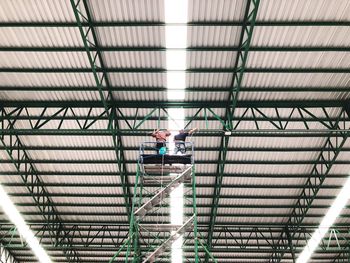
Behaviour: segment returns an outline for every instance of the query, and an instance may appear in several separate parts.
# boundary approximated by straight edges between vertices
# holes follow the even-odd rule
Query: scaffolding
[[[198,263],[203,256],[207,253],[212,262],[217,262],[208,250],[201,239],[197,229],[196,184],[194,158],[194,147],[192,142],[181,142],[182,145],[171,143],[164,143],[164,147],[160,150],[154,142],[144,142],[140,145],[134,189],[131,219],[128,238],[110,261],[110,263],[114,261],[118,256],[125,255],[125,263],[139,263],[170,262],[172,257],[171,254],[173,245],[177,241],[177,249],[182,250],[182,261]],[[180,222],[172,222],[171,207],[171,196],[181,186],[181,201]],[[178,147],[185,148],[186,150],[176,154]]]

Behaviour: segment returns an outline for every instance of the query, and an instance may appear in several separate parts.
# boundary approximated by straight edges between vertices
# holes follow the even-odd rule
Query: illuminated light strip
[[[313,234],[302,252],[297,259],[296,263],[304,263],[308,262],[308,261],[320,242],[325,235],[333,224],[342,210],[346,204],[350,197],[350,176],[338,195],[332,205],[327,212],[319,226]]]
[[[187,24],[188,4],[188,0],[165,0],[165,23],[167,24],[171,23],[175,25],[165,26],[165,30],[166,48],[181,48],[184,50],[166,50],[166,58],[167,78],[167,89],[175,89],[175,91],[168,91],[168,100],[183,100],[185,96],[184,90],[186,86],[186,75],[185,71],[186,67],[186,57],[187,37],[187,26],[175,24]],[[177,72],[173,72],[170,70],[178,70]]]
[[[34,254],[41,263],[50,263],[52,262],[48,255],[40,244],[38,240],[25,222],[23,218],[7,194],[2,186],[0,184],[0,198],[1,202],[0,204],[4,212],[8,217],[12,223],[16,226],[20,234],[25,240],[26,242],[32,250]]]
[[[183,199],[184,193],[184,185],[180,184],[177,188],[173,190],[170,196],[171,221],[171,224],[179,225],[183,225],[183,217],[184,197]],[[172,248],[171,257],[173,263],[178,263],[182,262],[182,249],[183,237],[181,236],[172,244]]]
[[[185,100],[186,76],[186,61],[187,33],[187,26],[182,24],[187,24],[188,8],[188,0],[165,0],[165,23],[181,24],[183,25],[171,26],[165,26],[166,48],[167,90],[168,88],[167,96],[168,100]],[[184,187],[182,183],[170,194],[170,204],[171,224],[183,225],[184,201]],[[184,108],[173,108],[168,110],[169,117],[168,122],[168,130],[170,130],[172,134],[169,140],[173,143],[174,135],[177,131],[184,128]],[[172,263],[179,263],[183,261],[182,258],[183,254],[182,249],[183,237],[181,236],[172,244],[171,259]],[[169,149],[172,154],[174,150],[174,145],[171,143]],[[182,50],[169,50],[169,48],[182,48]]]

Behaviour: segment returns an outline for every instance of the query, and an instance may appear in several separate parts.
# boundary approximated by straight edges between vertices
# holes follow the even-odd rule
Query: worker
[[[163,130],[155,129],[150,135],[156,139],[156,150],[158,154],[161,149],[162,149],[162,152],[164,152],[164,146],[166,150],[166,139],[172,134],[167,130]]]
[[[176,155],[179,151],[181,154],[185,154],[186,152],[186,147],[185,143],[187,136],[191,135],[199,128],[196,128],[192,129],[187,132],[186,132],[182,129],[178,132],[180,133],[174,136],[175,147],[174,152]]]

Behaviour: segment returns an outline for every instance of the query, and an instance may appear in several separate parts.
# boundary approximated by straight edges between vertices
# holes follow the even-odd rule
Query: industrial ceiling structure
[[[0,141],[0,181],[53,262],[108,262],[127,238],[139,144],[150,139],[148,135],[155,128],[167,128],[170,108],[185,108],[185,128],[200,128],[191,139],[195,144],[198,221],[198,228],[208,247],[218,262],[284,263],[295,262],[345,182],[350,170],[350,106],[350,2],[346,0],[188,0],[185,100],[168,100],[166,87],[165,24],[163,0],[31,0],[0,0]],[[350,208],[348,203],[320,243],[309,261],[315,263],[337,263],[350,261]],[[38,262],[37,258],[1,209],[0,222],[0,242],[1,262]],[[203,253],[200,262],[214,262]],[[192,253],[187,253],[187,262],[194,262]],[[113,262],[124,262],[122,255]]]

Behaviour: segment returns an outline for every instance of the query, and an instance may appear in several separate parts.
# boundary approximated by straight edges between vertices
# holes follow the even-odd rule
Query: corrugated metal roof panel
[[[190,141],[194,143],[194,147],[219,147],[220,145],[220,138],[218,137],[199,137],[195,136],[197,137],[192,137],[187,141]],[[190,127],[198,127],[194,125],[193,125]]]
[[[29,146],[51,146],[62,147],[69,146],[73,147],[82,146],[98,146],[102,147],[109,146],[113,146],[112,137],[110,136],[61,136],[49,135],[51,136],[45,135],[38,136],[32,135],[28,135],[20,137],[24,145]]]
[[[305,182],[305,178],[302,177],[298,178],[295,177],[291,178],[285,177],[287,178],[281,178],[265,177],[262,175],[260,176],[258,175],[254,177],[248,177],[236,176],[232,175],[234,176],[224,176],[223,179],[222,184],[225,185],[243,185],[248,187],[251,185],[267,186],[265,187],[268,188],[268,186],[277,186],[295,185],[302,184]],[[259,189],[256,189],[257,192],[259,192]],[[240,191],[240,189],[237,190]]]
[[[290,148],[297,147],[318,147],[324,144],[326,138],[314,137],[307,137],[289,138],[277,137],[273,138],[265,137],[240,137],[238,138],[233,138],[230,140],[229,147],[256,147],[267,148],[265,147],[273,148],[277,148],[286,147]]]
[[[0,52],[0,57],[2,57],[0,63],[0,67],[19,68],[78,68],[89,67],[89,63],[88,58],[85,52]]]
[[[162,73],[109,73],[108,75],[112,86],[129,87],[165,87],[166,85],[166,74]]]
[[[233,161],[235,160],[250,161],[248,160],[255,161],[291,161],[289,160],[298,161],[311,161],[315,159],[318,153],[312,152],[273,152],[269,151],[263,152],[264,151],[254,152],[237,152],[233,151],[229,151],[227,154],[227,160]]]
[[[211,88],[215,89],[215,87],[230,87],[232,80],[232,78],[233,74],[229,73],[189,73],[187,74],[186,75],[186,86],[189,87],[204,87]],[[209,95],[211,93],[208,93],[208,97]]]
[[[198,47],[219,46],[238,46],[239,42],[241,27],[231,26],[232,27],[226,26],[188,26],[187,32],[188,38],[187,42],[189,47]]]
[[[345,0],[312,0],[304,1],[282,0],[272,0],[270,1],[263,1],[260,3],[258,15],[257,19],[260,21],[262,20],[271,21],[276,21],[280,20],[289,21],[293,20],[300,21],[305,20],[309,21],[326,20],[330,21],[335,20],[350,20],[350,6],[349,1]]]
[[[348,68],[350,64],[350,54],[347,52],[249,52],[249,58],[247,62],[247,68]]]
[[[241,206],[248,205],[257,205],[255,206],[264,205],[269,205],[273,206],[284,205],[290,205],[292,201],[293,202],[296,202],[296,200],[286,199],[277,199],[279,200],[273,199],[263,199],[259,198],[257,199],[237,198],[220,198],[219,203],[221,205],[243,205]]]
[[[220,92],[187,92],[185,97],[185,101],[227,101],[228,96],[226,93]]]
[[[63,87],[76,86],[80,87],[87,86],[95,86],[96,84],[94,81],[92,73],[30,73],[6,73],[2,72],[4,73],[0,73],[0,81],[2,86],[24,86],[55,87],[65,86]],[[21,100],[22,96],[19,96],[17,98]]]
[[[245,73],[242,86],[255,87],[348,87],[350,80],[350,74],[346,73]],[[311,95],[315,95],[317,93],[310,93]]]
[[[244,15],[244,8],[246,5],[246,0],[233,1],[227,0],[190,0],[189,3],[189,7],[188,11],[189,15],[189,22],[202,21],[233,21],[242,20]]]
[[[165,62],[165,52],[155,51],[157,52],[144,52],[135,51],[131,52],[103,52],[105,67],[130,68],[165,68],[166,63]]]
[[[0,27],[0,46],[17,46],[21,47],[25,46],[34,47],[54,47],[61,46],[65,47],[72,46],[83,46],[83,42],[82,42],[78,27],[31,27]]]
[[[164,1],[160,0],[121,0],[117,1],[109,0],[102,0],[97,1],[89,1],[90,5],[94,18],[98,21],[139,21],[143,22],[158,21],[164,21]]]
[[[343,92],[324,92],[320,93],[312,92],[305,93],[305,92],[253,92],[240,92],[240,100],[254,100],[258,101],[269,100],[281,100],[279,101],[288,100],[340,100],[338,101],[346,100],[350,98],[350,94],[347,90]]]
[[[242,164],[226,164],[225,167],[225,173],[257,174],[261,174],[262,176],[265,174],[276,174],[280,175],[289,174],[303,174],[307,173],[310,169],[311,165],[296,165],[290,164],[292,165],[270,164],[248,164],[250,165]]]
[[[287,190],[283,188],[269,188],[268,187],[264,188],[254,189],[254,191],[253,195],[259,196],[262,197],[267,196],[265,197],[274,196],[292,195],[296,195],[301,191],[298,189],[289,189]],[[245,195],[252,195],[252,189],[250,188],[242,188],[240,189],[236,188],[232,189],[228,188],[222,188],[220,194],[223,195],[233,195],[231,194],[242,196],[243,200]]]
[[[30,1],[22,0],[15,1],[7,0],[3,0],[1,5],[0,12],[1,21],[13,22],[26,21],[36,22],[41,21],[48,21],[52,22],[65,21],[75,21],[74,13],[69,1],[62,1],[48,0],[44,1],[40,0],[34,0]]]
[[[57,164],[50,163],[52,164],[35,164],[36,168],[40,171],[53,172],[68,172],[66,171],[73,172],[115,172],[118,170],[116,165],[114,164],[85,164],[67,163],[63,165],[55,163]]]
[[[348,37],[350,32],[350,28],[345,26],[336,27],[334,26],[284,26],[282,27],[260,26],[255,28],[253,33],[251,45],[254,46],[321,46],[349,46],[350,42],[350,38]]]
[[[100,38],[99,44],[102,46],[110,46],[119,47],[124,46],[128,47],[132,46],[137,47],[144,46],[161,47],[165,47],[165,31],[164,27],[150,27],[144,26],[142,27],[100,27],[96,29],[97,33]]]
[[[30,151],[30,157],[31,159],[50,160],[116,160],[115,152],[113,151],[102,151],[104,150],[96,151],[87,151],[89,150],[81,151],[76,151],[70,150],[72,151]]]
[[[112,92],[114,98],[117,99],[127,101],[166,101],[167,99],[167,92],[142,91],[138,92],[128,91],[119,91],[117,92]],[[139,80],[135,79],[131,81],[133,81],[137,82]],[[145,83],[141,81],[140,81],[139,83]],[[130,78],[130,82],[131,80],[133,78]],[[144,76],[147,77],[147,76],[148,75]]]
[[[42,91],[38,92],[28,91],[21,91],[1,92],[0,90],[0,99],[5,100],[15,100],[19,101],[23,100],[32,101],[39,101],[43,100],[48,101],[54,101],[75,100],[92,101],[101,99],[99,94],[98,91],[94,92],[86,91],[66,91],[62,92],[58,91]]]
[[[235,63],[236,57],[236,52],[231,52],[227,51],[223,52],[215,51],[205,51],[207,52],[201,51],[188,51],[187,54],[187,68],[231,68],[233,69]]]

